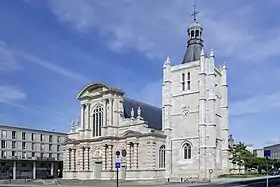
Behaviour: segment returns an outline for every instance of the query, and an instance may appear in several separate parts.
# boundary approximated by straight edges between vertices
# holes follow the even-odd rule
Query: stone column
[[[102,170],[107,170],[107,145],[105,145],[103,146],[102,157]]]
[[[139,152],[138,147],[139,149],[139,143],[134,143],[133,150],[133,165],[134,169],[138,169],[138,156]]]
[[[108,161],[109,163],[108,164],[108,168],[111,170],[113,170],[113,166],[114,162],[113,157],[112,151],[113,153],[113,145],[109,145]]]
[[[151,159],[152,163],[152,169],[156,169],[156,143],[155,142],[151,142],[151,151],[152,161]]]
[[[67,149],[66,152],[66,159],[65,157],[66,163],[62,165],[66,165],[64,166],[65,170],[71,170],[71,149]]]
[[[87,127],[85,128],[90,129],[90,104],[87,104],[87,119],[88,117],[86,125]]]
[[[152,156],[151,153],[152,155],[151,149],[152,145],[151,147],[152,142],[147,142],[147,159],[146,163],[147,169],[151,169],[152,167]]]
[[[131,169],[131,150],[130,143],[128,143],[127,145],[126,143],[127,157],[127,169]]]
[[[54,164],[55,163],[51,162],[51,176],[55,175],[54,174]]]
[[[80,170],[84,170],[84,163],[85,165],[84,158],[85,154],[84,153],[84,147],[81,147],[79,151],[79,161],[80,165],[78,166],[81,166],[77,169]]]
[[[83,130],[85,129],[84,118],[84,106],[82,103],[81,107],[80,116],[81,121],[80,119],[80,124]]]
[[[76,151],[77,150],[73,149],[71,151],[71,170],[75,171],[76,169],[76,158],[75,157]]]
[[[111,111],[110,109],[111,112],[111,125],[114,126],[114,100],[112,99],[110,100],[111,104],[110,102],[111,108],[110,107]]]
[[[104,102],[103,115],[103,127],[106,127],[107,125],[107,99],[105,99]]]
[[[16,161],[13,161],[13,178],[15,181],[16,177]]]
[[[33,179],[36,179],[36,162],[34,160],[33,165]]]
[[[88,171],[89,170],[91,169],[90,162],[90,147],[88,147],[87,150],[87,157],[86,155],[87,158],[85,162],[85,169],[86,167]]]

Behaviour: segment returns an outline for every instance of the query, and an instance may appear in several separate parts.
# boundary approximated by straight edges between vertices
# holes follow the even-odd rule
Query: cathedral
[[[228,98],[227,69],[225,64],[221,67],[215,67],[215,56],[212,50],[207,56],[203,48],[203,26],[195,19],[188,29],[188,44],[185,54],[181,63],[173,64],[168,56],[163,64],[162,107],[153,106],[127,97],[121,89],[111,87],[103,83],[95,83],[87,85],[76,95],[80,103],[80,119],[78,123],[73,123],[65,143],[63,178],[68,179],[96,179],[105,180],[116,179],[117,174],[115,165],[116,161],[116,151],[120,152],[121,163],[118,172],[119,179],[126,180],[139,180],[158,179],[169,180],[193,178],[202,179],[214,178],[218,176],[229,172],[228,145]]]

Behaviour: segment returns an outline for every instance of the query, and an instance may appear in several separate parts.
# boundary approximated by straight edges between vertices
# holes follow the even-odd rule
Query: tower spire
[[[193,19],[194,21],[190,25],[188,28],[188,42],[187,49],[184,56],[182,63],[184,64],[185,63],[196,61],[200,59],[201,51],[203,47],[203,43],[202,36],[203,29],[202,25],[198,22],[196,21],[197,19],[197,14],[200,13],[196,11],[196,5],[194,1],[193,11],[193,15],[192,13]]]
[[[194,1],[194,7],[193,5],[194,10],[192,15],[195,22],[197,19],[197,14],[200,13],[196,11],[196,5]]]

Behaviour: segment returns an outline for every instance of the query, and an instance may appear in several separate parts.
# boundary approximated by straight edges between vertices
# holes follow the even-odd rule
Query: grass
[[[250,173],[248,174],[228,174],[220,175],[219,178],[249,178],[258,177],[265,176],[262,174],[254,173]]]

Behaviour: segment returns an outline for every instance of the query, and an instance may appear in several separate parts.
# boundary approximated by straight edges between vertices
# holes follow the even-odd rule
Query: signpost
[[[118,170],[121,166],[121,162],[120,151],[116,151],[116,155],[115,166],[117,170],[116,172],[117,172],[116,176],[117,180],[117,187],[118,187],[118,177],[119,179],[118,174]]]
[[[269,150],[264,150],[264,157],[266,158],[267,166],[267,175],[266,186],[268,187],[269,186],[268,183],[269,185],[268,180],[268,157],[272,156],[271,155],[271,151]]]

